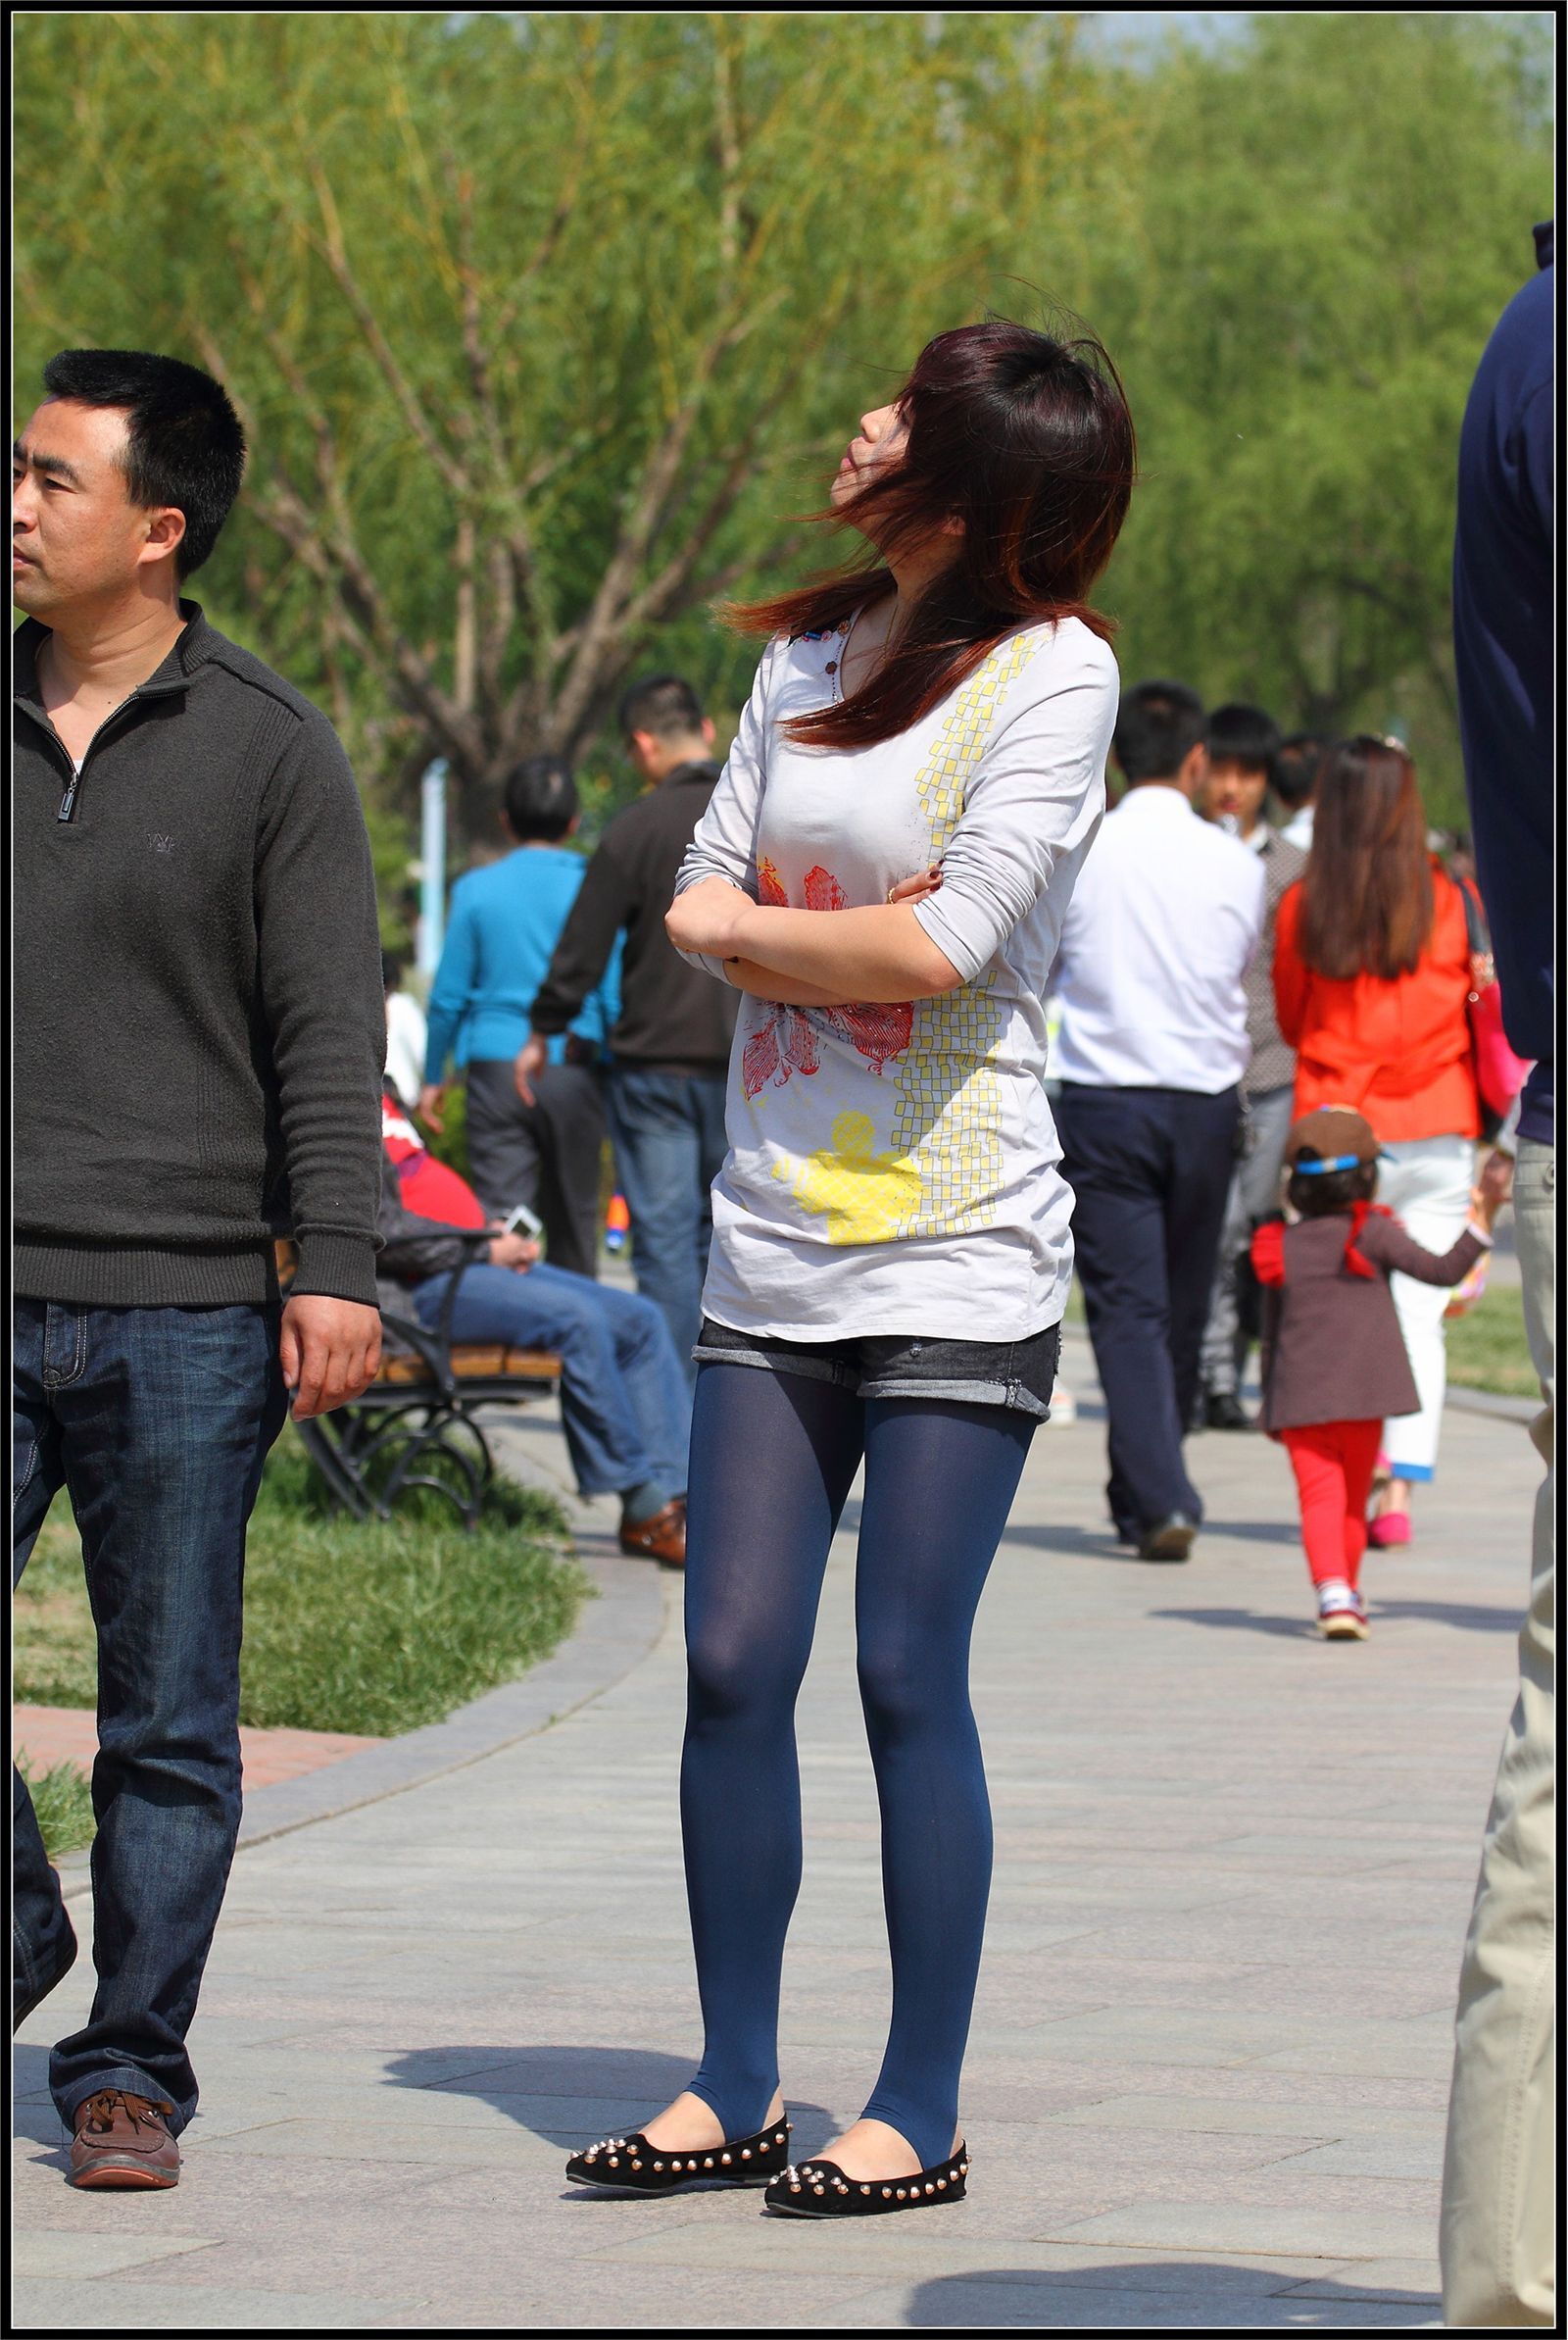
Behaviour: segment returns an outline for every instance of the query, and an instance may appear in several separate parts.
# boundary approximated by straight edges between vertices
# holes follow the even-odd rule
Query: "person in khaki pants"
[[[1461,432],[1453,601],[1460,723],[1481,891],[1490,915],[1507,1040],[1534,1067],[1520,1101],[1514,1202],[1526,1326],[1545,1404],[1531,1433],[1548,1469],[1536,1505],[1531,1604],[1520,1634],[1520,1686],[1498,1770],[1461,1971],[1441,2225],[1445,2323],[1464,2327],[1555,2326],[1554,1557],[1555,1279],[1553,815],[1559,773],[1553,743],[1552,486],[1553,227],[1535,229],[1539,272],[1505,310],[1479,366]]]
[[[1547,1467],[1535,1511],[1531,1605],[1520,1634],[1520,1681],[1487,1826],[1478,1888],[1462,1966],[1444,2183],[1442,2229],[1445,2321],[1454,2327],[1516,2326],[1554,2323],[1555,2119],[1554,1743],[1554,1362],[1555,1242],[1553,1148],[1521,1140],[1515,1172],[1514,1207],[1528,1337],[1545,1402],[1530,1432]]]

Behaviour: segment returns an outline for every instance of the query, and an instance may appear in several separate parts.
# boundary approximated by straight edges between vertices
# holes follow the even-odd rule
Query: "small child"
[[[1415,1242],[1387,1209],[1375,1203],[1378,1142],[1365,1118],[1348,1108],[1320,1108],[1295,1123],[1284,1147],[1289,1219],[1266,1221],[1252,1239],[1252,1263],[1263,1296],[1262,1354],[1263,1404],[1259,1425],[1286,1446],[1297,1478],[1306,1560],[1317,1592],[1320,1628],[1328,1639],[1365,1639],[1368,1625],[1357,1575],[1367,1540],[1366,1510],[1385,1419],[1417,1412],[1419,1401],[1387,1277],[1396,1270],[1435,1286],[1457,1286],[1488,1248],[1495,1205],[1473,1189],[1469,1223],[1441,1259]]]

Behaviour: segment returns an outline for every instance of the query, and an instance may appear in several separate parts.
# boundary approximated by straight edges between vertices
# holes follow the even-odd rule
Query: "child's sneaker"
[[[1329,1580],[1318,1585],[1318,1611],[1320,1630],[1326,1639],[1366,1639],[1368,1630],[1365,1604],[1361,1595],[1343,1580]]]

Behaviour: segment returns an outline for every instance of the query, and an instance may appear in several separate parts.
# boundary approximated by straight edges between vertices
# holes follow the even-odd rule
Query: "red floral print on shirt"
[[[768,1083],[782,1087],[794,1072],[812,1075],[819,1066],[818,1031],[822,1027],[854,1046],[879,1074],[884,1065],[907,1049],[912,1029],[912,1003],[854,1003],[830,1009],[808,1011],[777,1003],[742,1052],[743,1084],[748,1098],[756,1098]],[[843,910],[851,905],[843,888],[830,871],[816,865],[807,874],[803,887],[807,908],[819,911]],[[788,907],[788,896],[774,865],[763,856],[758,862],[759,900],[766,906]]]

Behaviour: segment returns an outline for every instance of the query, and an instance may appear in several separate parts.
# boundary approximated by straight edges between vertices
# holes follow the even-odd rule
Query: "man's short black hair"
[[[1213,711],[1207,719],[1205,739],[1211,761],[1235,764],[1249,771],[1260,771],[1271,787],[1281,740],[1278,724],[1261,709],[1243,703],[1231,703]]]
[[[621,739],[629,741],[635,731],[644,731],[665,740],[700,734],[706,716],[693,685],[675,674],[658,674],[632,685],[620,700],[619,719]]]
[[[1204,713],[1198,694],[1180,682],[1149,681],[1140,684],[1121,698],[1113,737],[1114,756],[1130,787],[1145,780],[1173,780],[1189,755],[1204,738]]]
[[[525,759],[515,767],[505,781],[504,804],[509,826],[519,842],[555,842],[565,836],[579,809],[578,795],[569,765],[560,756],[544,753]]]
[[[1320,771],[1330,743],[1321,736],[1307,732],[1298,732],[1284,738],[1276,752],[1273,784],[1277,797],[1290,811],[1298,810],[1312,799]]]
[[[126,484],[131,501],[140,508],[176,507],[185,517],[185,533],[175,552],[176,575],[181,581],[199,570],[211,554],[239,492],[247,454],[243,430],[229,398],[213,376],[181,361],[144,352],[80,350],[60,352],[44,367],[43,383],[49,397],[125,411],[127,423]]]

